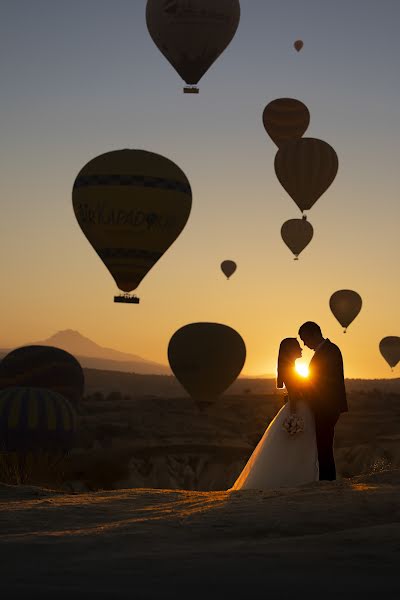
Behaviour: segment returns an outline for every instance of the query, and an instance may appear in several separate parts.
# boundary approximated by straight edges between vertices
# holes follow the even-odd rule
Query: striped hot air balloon
[[[329,187],[335,179],[338,169],[338,158],[334,149],[327,143],[321,140],[313,138],[300,138],[300,139],[288,141],[278,151],[275,158],[275,172],[281,184],[297,205],[301,211],[309,210]]]
[[[190,184],[182,170],[169,159],[157,154],[143,150],[124,149],[105,153],[95,158],[85,165],[76,178],[73,190],[73,207],[78,222],[84,234],[113,277],[118,287],[122,292],[129,293],[136,289],[141,281],[181,233],[188,219],[191,210],[192,196]]]
[[[56,392],[66,398],[76,407],[82,397],[84,390],[84,375],[80,363],[69,353],[62,349],[50,346],[33,345],[17,348],[6,355],[0,364],[0,390],[10,387],[29,387],[42,388]]]
[[[54,453],[64,453],[69,451],[73,444],[76,432],[76,413],[68,400],[56,392],[40,388],[13,387],[5,389],[0,392],[0,445],[1,451],[23,453],[41,452]]]
[[[292,98],[277,98],[269,103],[265,108],[263,112],[263,125],[269,136],[278,147],[282,146],[285,142],[302,137],[308,128],[310,121],[310,114],[306,105],[300,101]]]

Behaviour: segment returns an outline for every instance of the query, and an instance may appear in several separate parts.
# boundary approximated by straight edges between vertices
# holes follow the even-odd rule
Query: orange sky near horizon
[[[386,0],[386,11],[378,11],[371,2],[355,2],[364,16],[360,30],[359,12],[341,1],[320,11],[313,0],[306,1],[301,11],[292,0],[277,3],[273,19],[263,3],[242,0],[242,18],[235,40],[201,82],[198,98],[181,94],[181,81],[148,37],[143,16],[145,1],[134,7],[126,1],[117,2],[120,12],[103,6],[90,26],[90,9],[74,3],[70,13],[61,7],[49,9],[43,23],[28,6],[23,20],[17,9],[9,8],[0,31],[8,61],[2,79],[6,91],[0,112],[4,128],[0,153],[1,252],[0,349],[47,338],[61,329],[75,329],[99,344],[166,364],[168,342],[175,330],[189,322],[214,321],[230,325],[242,335],[248,350],[243,375],[275,374],[278,347],[282,337],[296,337],[300,325],[308,319],[320,323],[323,333],[342,349],[346,377],[375,378],[400,377],[400,364],[392,371],[379,353],[378,342],[385,336],[400,335],[398,300],[400,293],[398,228],[400,221],[398,158],[400,154],[400,82],[397,76],[399,5]],[[125,147],[142,148],[167,156],[185,171],[193,191],[193,210],[182,234],[137,289],[141,305],[114,305],[115,283],[78,227],[72,208],[71,193],[75,177],[84,164],[102,152]],[[309,106],[312,121],[306,135],[323,139],[334,147],[339,157],[339,174],[330,188],[307,214],[316,232],[309,246],[296,262],[280,238],[281,223],[301,214],[275,177],[273,165],[276,149],[261,125],[262,110],[268,102],[283,95],[299,98]],[[363,308],[345,335],[330,311],[329,299],[334,290],[354,289],[363,297]],[[228,282],[218,268],[223,259],[237,260],[238,270]],[[306,44],[299,55],[291,47],[300,30]],[[103,47],[106,33],[116,42]],[[306,364],[313,353],[306,351],[303,359]],[[340,46],[335,35],[340,27]]]

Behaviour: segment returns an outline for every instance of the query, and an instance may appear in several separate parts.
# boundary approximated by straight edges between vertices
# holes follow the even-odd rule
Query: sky
[[[102,345],[166,364],[168,342],[175,330],[191,322],[206,321],[224,323],[238,330],[247,345],[245,375],[274,374],[280,339],[297,335],[298,327],[306,320],[318,321],[324,334],[342,348],[346,377],[399,377],[400,364],[393,373],[380,355],[378,345],[383,336],[400,335],[399,308],[399,197],[400,111],[399,40],[400,2],[389,0],[241,0],[241,21],[233,41],[200,82],[200,95],[183,95],[181,79],[155,46],[145,26],[145,0],[28,0],[2,0],[0,31],[1,98],[0,103],[0,239],[1,313],[0,347],[13,347],[45,338],[62,329],[74,329]],[[121,148],[142,148],[171,158],[186,174],[193,190],[193,209],[183,232],[136,290],[142,301],[139,305],[114,304],[115,283],[79,228],[72,208],[71,193],[74,180],[82,166],[99,154]],[[282,223],[301,214],[277,180],[273,167],[276,148],[261,125],[265,104],[280,96],[301,99],[312,113],[307,136],[323,139],[336,149],[340,164],[335,182],[308,213],[315,237],[296,262],[279,236]],[[338,289],[354,289],[364,298],[362,310],[345,335],[328,307],[331,294]],[[218,268],[223,259],[235,259],[238,270],[228,282]],[[293,42],[300,37],[305,45],[299,54],[293,48]],[[309,350],[303,354],[306,363],[312,355]]]

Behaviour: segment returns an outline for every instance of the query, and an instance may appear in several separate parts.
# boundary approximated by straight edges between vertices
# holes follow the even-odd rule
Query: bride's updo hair
[[[299,341],[295,338],[286,338],[282,340],[279,349],[277,371],[277,388],[283,388],[284,386],[285,377],[288,367],[292,366],[293,362],[292,357],[294,353],[299,347]]]

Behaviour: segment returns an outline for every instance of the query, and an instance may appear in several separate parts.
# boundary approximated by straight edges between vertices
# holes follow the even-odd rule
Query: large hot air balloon
[[[240,20],[240,0],[176,0],[148,0],[146,10],[146,20],[149,33],[158,48],[182,78],[190,86],[183,89],[185,93],[198,93],[196,85],[210,67],[230,43],[234,36]]]
[[[119,289],[126,294],[136,289],[141,281],[183,230],[190,214],[192,199],[190,184],[181,169],[170,160],[162,156],[148,151],[127,149],[109,152],[98,156],[85,165],[76,178],[73,190],[73,206],[77,220],[85,235],[113,277]],[[116,301],[132,301],[131,297],[117,296]],[[134,301],[139,301],[135,296]]]
[[[169,363],[173,372],[186,391],[191,395],[201,408],[212,402],[232,384],[241,372],[246,358],[246,349],[244,341],[234,329],[222,324],[201,322],[189,324],[176,331],[169,342],[168,351]]]
[[[290,98],[279,98],[270,102],[265,108],[263,112],[263,124],[268,134],[275,144],[279,147],[289,140],[301,138],[304,134],[308,127],[310,122],[310,114],[307,106],[298,100]]]
[[[327,143],[321,140],[313,138],[300,138],[300,139],[288,141],[278,151],[275,158],[275,172],[281,184],[297,205],[301,211],[309,210],[334,181],[338,170],[338,158],[334,149]]]
[[[339,290],[332,295],[329,302],[331,310],[335,317],[344,328],[345,333],[347,328],[359,313],[362,306],[362,298],[357,292],[350,290]]]
[[[62,395],[75,406],[80,402],[84,389],[84,376],[82,368],[78,361],[69,353],[59,348],[48,346],[33,345],[18,348],[8,353],[0,363],[0,390],[11,387],[34,387],[47,389]]]
[[[383,357],[392,369],[397,365],[400,360],[400,337],[396,336],[387,336],[380,341],[379,346],[380,351]]]
[[[76,414],[71,404],[62,395],[46,389],[22,387],[14,387],[5,389],[0,392],[0,436],[3,451],[23,453],[34,452],[44,452],[61,454],[69,451],[72,446],[76,432]]]
[[[294,260],[298,260],[299,255],[310,242],[313,237],[313,227],[304,216],[302,219],[292,219],[287,221],[282,225],[281,234],[283,240],[295,256]]]
[[[305,43],[301,40],[296,40],[293,45],[297,52],[298,52],[303,48],[304,44]]]
[[[237,266],[235,262],[231,260],[226,260],[221,263],[221,269],[227,278],[228,280],[233,274],[237,268]]]

